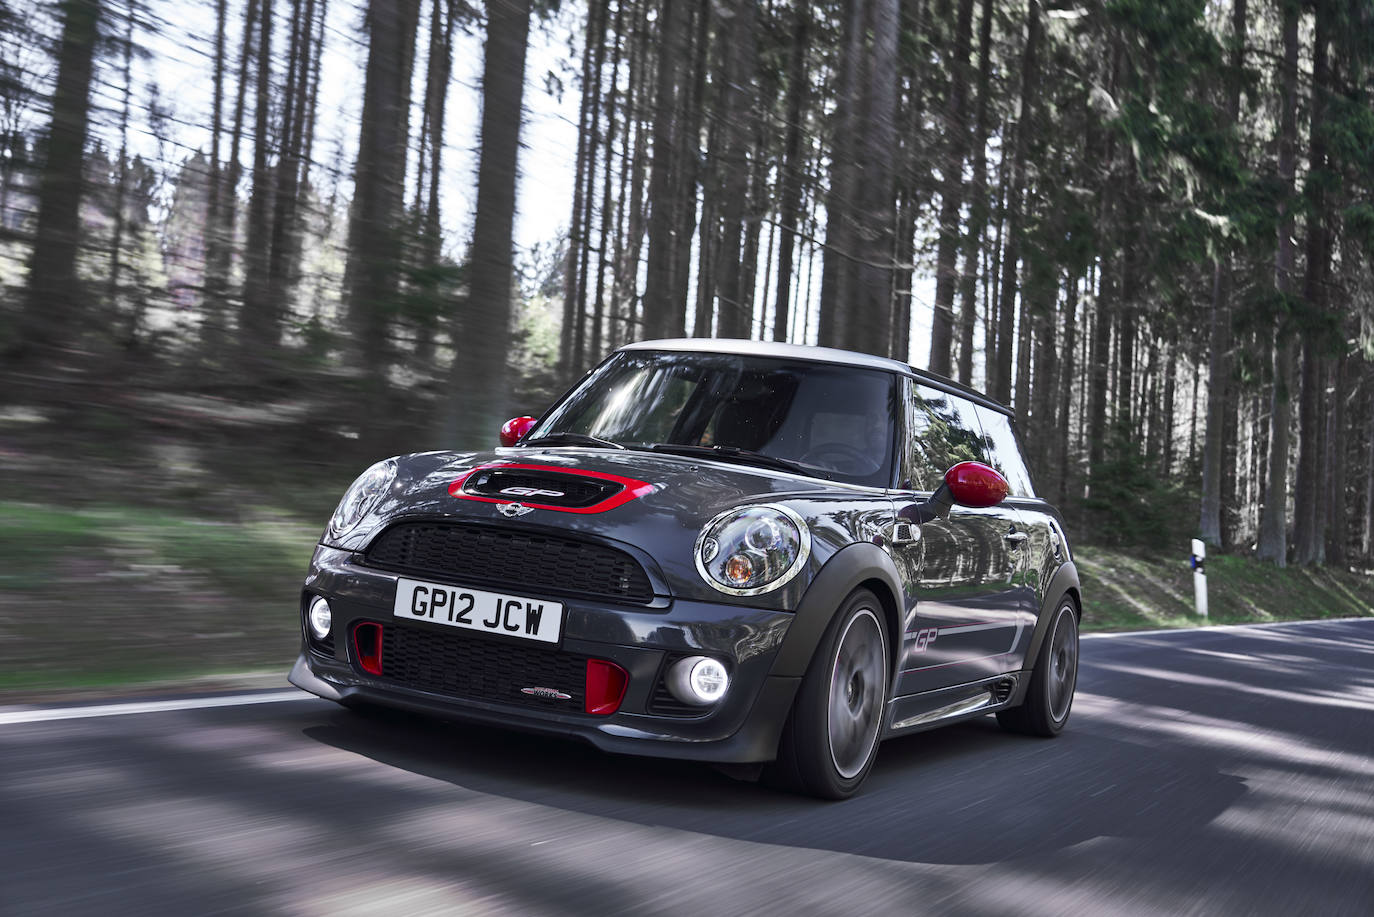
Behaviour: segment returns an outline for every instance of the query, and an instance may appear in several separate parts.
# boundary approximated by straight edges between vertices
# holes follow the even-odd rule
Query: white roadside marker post
[[[1205,543],[1199,539],[1191,539],[1192,555],[1190,561],[1193,573],[1195,600],[1198,615],[1203,619],[1208,619],[1208,603],[1207,580],[1205,570]]]

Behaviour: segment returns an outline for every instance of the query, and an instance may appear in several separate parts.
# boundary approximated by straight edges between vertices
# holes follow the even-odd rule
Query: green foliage
[[[1118,432],[1109,444],[1104,461],[1091,469],[1090,495],[1081,501],[1076,517],[1083,527],[1086,537],[1094,542],[1112,546],[1136,545],[1154,549],[1186,541],[1196,520],[1197,495],[1192,486],[1160,475],[1157,466],[1147,461],[1134,441]]]

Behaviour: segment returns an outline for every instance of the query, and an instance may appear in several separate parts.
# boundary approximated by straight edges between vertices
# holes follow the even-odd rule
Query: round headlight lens
[[[396,462],[388,459],[369,468],[347,489],[329,524],[329,533],[332,538],[339,539],[358,525],[390,487],[396,477]]]
[[[309,608],[309,622],[310,628],[315,637],[322,640],[329,635],[332,625],[332,611],[326,599],[317,595],[312,601]]]
[[[699,572],[710,585],[724,592],[739,595],[759,594],[782,586],[800,571],[809,555],[810,545],[809,531],[803,519],[793,511],[781,505],[765,504],[732,510],[718,516],[704,527],[696,543],[696,564]]]

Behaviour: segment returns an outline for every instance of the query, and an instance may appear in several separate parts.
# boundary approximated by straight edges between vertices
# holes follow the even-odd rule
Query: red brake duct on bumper
[[[585,712],[594,715],[609,715],[617,711],[624,697],[628,684],[628,673],[622,668],[614,663],[602,660],[591,659],[587,661],[585,683]]]
[[[353,632],[354,647],[358,663],[364,671],[374,675],[382,676],[382,625],[374,622],[362,622],[354,627]]]

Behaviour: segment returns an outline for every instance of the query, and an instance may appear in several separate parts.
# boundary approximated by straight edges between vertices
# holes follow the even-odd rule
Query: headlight
[[[369,468],[351,485],[340,502],[329,524],[328,533],[332,539],[339,539],[351,531],[373,508],[394,481],[396,474],[396,462],[388,459]]]
[[[704,527],[695,544],[696,565],[701,576],[714,588],[733,595],[755,595],[781,587],[802,569],[809,555],[810,535],[804,520],[795,512],[783,506],[766,504],[731,510],[718,516]]]

